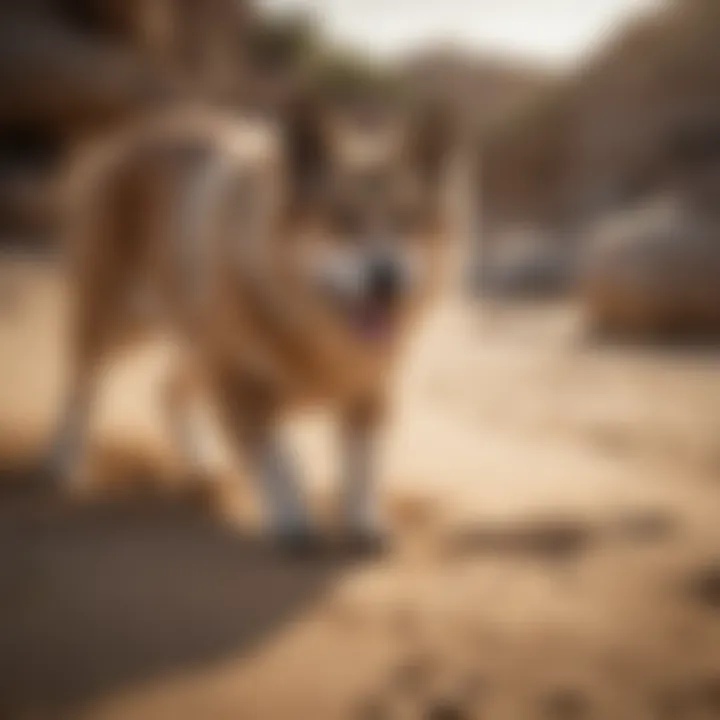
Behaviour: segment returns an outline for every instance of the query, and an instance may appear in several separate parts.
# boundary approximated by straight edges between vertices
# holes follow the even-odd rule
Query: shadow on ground
[[[0,469],[0,642],[0,717],[13,717],[60,711],[104,694],[223,659],[246,654],[299,613],[325,590],[345,565],[346,559],[334,556],[293,561],[196,509],[166,503],[134,500],[72,503],[40,490],[30,479]]]

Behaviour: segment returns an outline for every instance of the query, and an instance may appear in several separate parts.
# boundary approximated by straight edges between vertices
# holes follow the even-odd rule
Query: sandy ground
[[[399,383],[396,418],[386,447],[384,501],[398,541],[384,558],[360,563],[333,551],[301,562],[278,557],[253,532],[252,493],[218,451],[218,491],[200,493],[182,486],[156,404],[156,380],[162,368],[163,347],[149,347],[110,373],[94,437],[95,492],[79,503],[48,492],[32,467],[51,427],[63,381],[63,291],[55,270],[37,263],[3,260],[0,268],[0,718],[183,719],[482,718],[523,720],[527,718],[707,719],[720,717],[720,360],[718,352],[595,348],[583,339],[571,308],[474,305],[447,299],[430,320]],[[332,505],[332,445],[324,419],[310,418],[293,429],[320,516]]]

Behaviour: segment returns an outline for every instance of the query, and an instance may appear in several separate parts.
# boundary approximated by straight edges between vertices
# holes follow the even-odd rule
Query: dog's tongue
[[[389,335],[391,327],[389,314],[381,308],[376,306],[370,306],[365,308],[358,314],[357,323],[359,330],[363,337],[373,341],[382,341]]]

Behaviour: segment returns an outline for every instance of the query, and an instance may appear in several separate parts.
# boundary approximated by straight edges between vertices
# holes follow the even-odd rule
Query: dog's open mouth
[[[367,302],[352,309],[350,313],[350,320],[353,327],[360,336],[370,342],[386,342],[392,334],[394,323],[394,314],[389,307],[377,303]]]

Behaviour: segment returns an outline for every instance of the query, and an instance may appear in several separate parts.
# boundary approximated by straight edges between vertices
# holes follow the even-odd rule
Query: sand
[[[383,459],[383,502],[396,542],[379,559],[355,559],[333,548],[303,560],[281,557],[262,539],[251,485],[236,473],[208,424],[208,439],[216,444],[217,465],[201,487],[185,482],[164,430],[156,393],[166,351],[161,340],[126,358],[109,373],[93,437],[93,489],[78,499],[52,491],[50,479],[36,468],[62,394],[66,297],[58,271],[49,262],[4,258],[0,268],[0,717],[108,720],[406,718],[708,719],[720,716],[720,353],[709,350],[600,347],[583,338],[582,320],[572,305],[496,305],[446,297],[429,320],[399,378],[396,408]],[[325,418],[302,418],[292,430],[320,524],[331,522],[334,493],[332,432]]]

